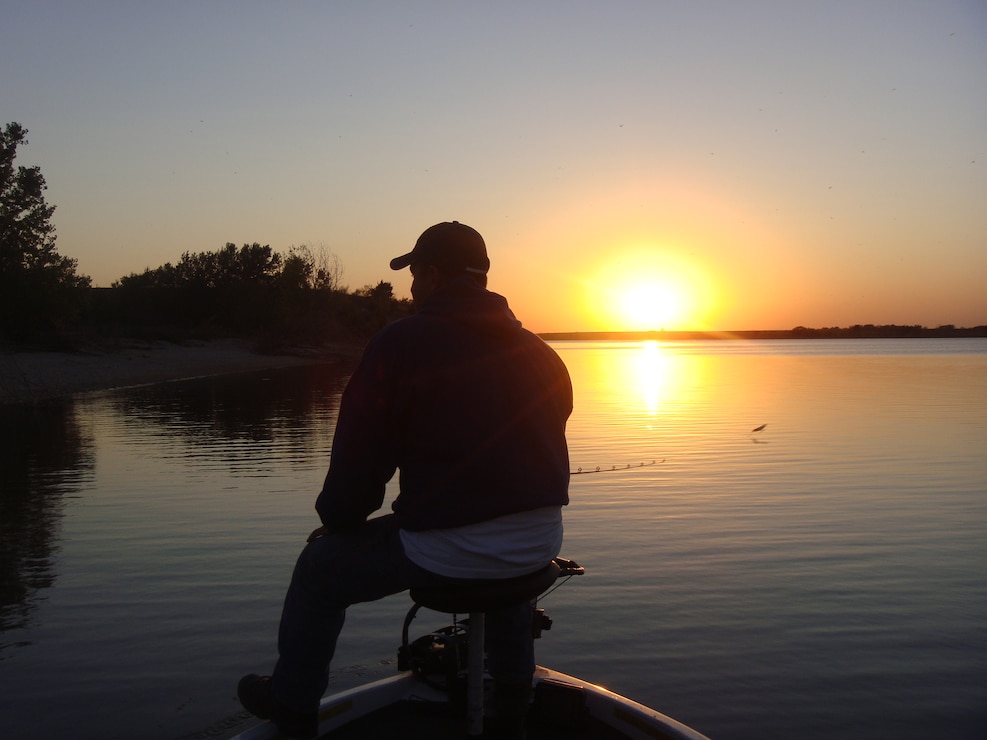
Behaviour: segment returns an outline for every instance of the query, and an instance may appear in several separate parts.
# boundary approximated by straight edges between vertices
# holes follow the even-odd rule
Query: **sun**
[[[648,245],[610,251],[589,272],[585,280],[585,309],[601,329],[609,331],[670,331],[702,329],[715,302],[711,284],[703,270],[680,249]]]
[[[637,281],[630,281],[625,285],[617,287],[615,297],[622,327],[628,330],[656,330],[679,326],[685,318],[684,313],[685,302],[680,289],[676,286],[654,279],[644,277]]]

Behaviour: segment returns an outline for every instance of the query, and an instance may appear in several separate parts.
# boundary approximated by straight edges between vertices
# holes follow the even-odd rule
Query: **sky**
[[[349,289],[391,281],[398,296],[409,296],[410,274],[391,272],[387,261],[409,249],[426,226],[456,219],[482,232],[491,258],[490,289],[506,296],[519,319],[533,331],[778,329],[878,324],[987,325],[987,2],[983,0],[791,0],[462,2],[88,2],[4,2],[0,32],[0,125],[15,120],[30,131],[16,164],[42,167],[61,253],[98,285],[231,242],[268,244],[280,253],[301,245],[337,256]]]

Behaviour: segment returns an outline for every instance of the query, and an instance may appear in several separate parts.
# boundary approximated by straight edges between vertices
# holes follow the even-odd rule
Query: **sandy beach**
[[[165,342],[143,342],[117,348],[75,352],[28,352],[0,351],[0,404],[36,402],[83,392],[131,386],[189,378],[337,361],[358,356],[360,347],[341,345],[319,350],[277,355],[256,353],[248,344],[233,339],[208,342],[176,344]]]

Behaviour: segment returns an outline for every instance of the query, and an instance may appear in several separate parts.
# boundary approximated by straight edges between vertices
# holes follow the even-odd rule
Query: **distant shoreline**
[[[247,343],[235,340],[219,340],[206,342],[173,343],[169,342],[132,342],[124,346],[69,352],[19,351],[0,350],[0,405],[48,401],[80,393],[192,378],[315,364],[328,364],[359,356],[362,347],[346,344],[308,350],[303,349],[277,354],[263,354],[256,351]]]
[[[917,326],[876,326],[868,325],[843,328],[810,329],[800,327],[790,330],[695,331],[642,331],[620,332],[615,331],[577,332],[544,332],[537,335],[547,341],[694,341],[717,340],[770,340],[815,339],[954,338],[987,337],[987,325],[969,328],[947,327],[928,328]]]

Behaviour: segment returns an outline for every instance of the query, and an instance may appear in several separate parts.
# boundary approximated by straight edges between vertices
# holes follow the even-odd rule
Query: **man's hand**
[[[310,543],[314,540],[325,535],[326,533],[326,527],[323,525],[317,529],[312,532],[308,537],[306,541]]]

